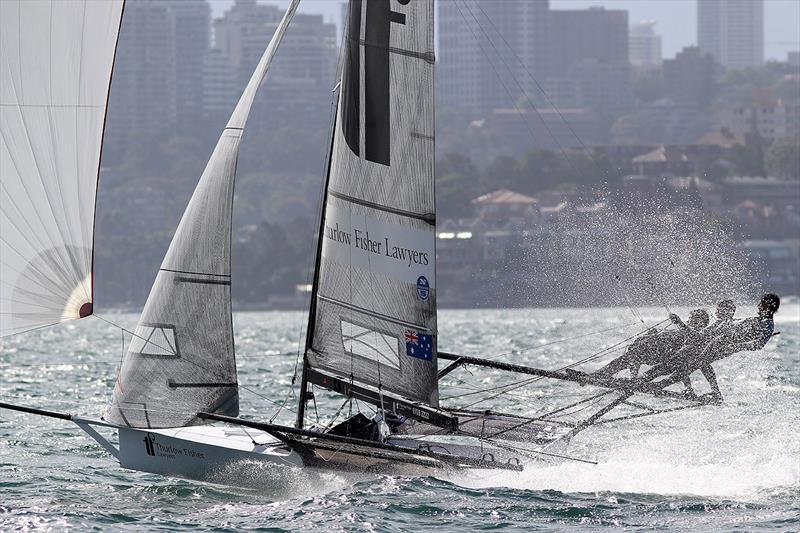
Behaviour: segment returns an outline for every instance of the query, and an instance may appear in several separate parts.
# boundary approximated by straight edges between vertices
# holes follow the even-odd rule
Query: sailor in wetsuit
[[[720,329],[714,337],[705,342],[693,343],[678,351],[671,360],[651,368],[644,374],[643,379],[649,381],[667,375],[667,379],[657,382],[665,387],[680,381],[686,383],[691,373],[695,370],[701,371],[711,387],[711,394],[701,398],[710,403],[718,403],[722,401],[722,396],[711,364],[741,351],[756,351],[762,349],[774,334],[774,313],[778,311],[781,299],[775,294],[770,293],[763,296],[758,305],[758,316],[745,319],[737,323],[732,323]],[[693,392],[690,383],[686,391]],[[703,334],[703,340],[709,338]]]
[[[659,332],[653,328],[634,341],[628,348],[625,353],[594,373],[594,375],[601,377],[612,377],[621,370],[626,368],[630,369],[631,378],[636,378],[642,364],[657,365],[670,360],[679,349],[686,343],[688,338],[694,336],[708,326],[709,318],[708,313],[700,308],[691,312],[685,325],[677,315],[671,314],[670,319],[679,329]]]
[[[716,319],[714,323],[708,326],[703,332],[704,337],[711,339],[724,333],[728,328],[734,324],[733,318],[735,314],[736,308],[735,303],[729,299],[718,302],[715,314]]]

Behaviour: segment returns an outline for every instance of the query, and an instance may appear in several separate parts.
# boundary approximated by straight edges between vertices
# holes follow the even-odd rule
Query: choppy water
[[[69,423],[0,411],[0,530],[177,530],[203,528],[224,531],[349,531],[596,530],[610,527],[646,531],[654,530],[795,531],[800,529],[800,312],[796,304],[783,307],[776,328],[782,332],[763,352],[740,354],[717,365],[726,405],[601,426],[582,433],[570,446],[569,453],[599,461],[597,466],[574,463],[535,466],[522,473],[473,472],[450,477],[351,476],[239,465],[235,475],[254,488],[231,488],[123,470],[85,435]],[[22,335],[0,344],[0,399],[93,416],[99,415],[108,401],[121,348],[120,332],[94,318],[81,322]],[[504,360],[553,368],[577,360],[636,331],[631,314],[627,309],[581,310],[447,311],[440,313],[440,349],[488,356],[515,351]],[[288,391],[304,317],[303,313],[240,313],[235,318],[244,414],[267,416],[276,408],[249,390],[279,401]],[[616,326],[612,331],[519,354],[534,345]],[[131,328],[137,317],[117,314],[108,318]],[[472,379],[489,388],[498,377],[476,373]],[[651,309],[642,316],[651,323],[662,319],[666,311]],[[333,400],[320,397],[321,408],[333,406]],[[289,422],[293,413],[286,411],[282,421]]]

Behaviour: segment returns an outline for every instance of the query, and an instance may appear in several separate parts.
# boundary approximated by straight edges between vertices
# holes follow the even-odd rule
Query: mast
[[[327,191],[330,178],[330,166],[333,149],[333,142],[336,125],[336,112],[334,116],[330,130],[331,138],[326,159],[324,190],[321,207],[318,235],[314,266],[314,272],[308,318],[305,344],[302,364],[300,390],[295,427],[302,430],[304,423],[304,419],[307,400],[306,394],[308,381],[308,374],[307,370],[308,364],[307,354],[311,346],[316,314],[316,299],[319,280],[319,272],[322,250],[322,237],[325,221],[325,210],[327,203]],[[335,104],[338,108],[338,91]]]

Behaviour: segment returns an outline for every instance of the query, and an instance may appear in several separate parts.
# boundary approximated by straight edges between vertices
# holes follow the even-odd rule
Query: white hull
[[[391,473],[397,475],[425,475],[441,470],[439,466],[403,463],[379,458],[350,454],[340,451],[318,450],[311,466],[305,463],[301,456],[264,432],[219,426],[196,426],[194,427],[147,430],[119,427],[119,463],[124,468],[158,474],[230,485],[242,485],[241,473],[253,470],[255,466],[266,467],[329,469],[338,471]]]
[[[237,485],[236,472],[241,469],[246,469],[255,463],[285,467],[302,467],[303,462],[299,455],[291,451],[263,432],[252,430],[245,432],[240,428],[230,428],[214,426],[193,427],[156,430],[143,430],[119,427],[119,462],[122,467],[130,469],[197,480]]]

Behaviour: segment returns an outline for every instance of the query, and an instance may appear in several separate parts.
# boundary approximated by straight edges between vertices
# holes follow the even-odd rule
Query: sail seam
[[[367,41],[364,39],[359,39],[359,44],[370,47],[387,50],[391,53],[424,60],[428,63],[433,64],[435,63],[435,56],[433,52],[420,52],[394,47],[387,47],[380,44]]]
[[[181,282],[201,284],[216,285],[223,285],[230,286],[232,281],[228,280],[213,280],[199,279],[182,276],[175,277],[175,283]]]
[[[177,383],[170,379],[168,382],[168,386],[171,388],[210,388],[233,387],[238,387],[238,382],[234,383],[222,382],[196,383]]]
[[[104,108],[104,105],[86,104],[31,104],[9,103],[4,103],[0,102],[0,107],[8,107],[31,108]]]
[[[411,132],[410,135],[413,138],[417,138],[426,140],[435,141],[435,137],[433,135],[429,135],[417,132]]]
[[[328,194],[338,199],[377,210],[387,212],[398,215],[423,221],[431,225],[435,225],[436,221],[435,214],[430,213],[426,214],[420,214],[387,206],[364,200],[359,199],[354,197],[330,190],[329,189]]]
[[[163,271],[171,272],[175,273],[192,275],[209,276],[224,277],[229,278],[232,276],[225,274],[218,274],[190,271],[171,269],[161,267],[160,270]]]
[[[377,318],[400,325],[412,328],[421,331],[429,332],[433,333],[431,329],[425,326],[402,320],[358,306],[336,299],[319,294],[318,293],[318,298],[326,302],[330,303]]]

